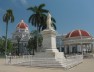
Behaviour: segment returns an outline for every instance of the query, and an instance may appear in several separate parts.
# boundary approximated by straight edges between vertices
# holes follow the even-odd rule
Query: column
[[[92,42],[92,53],[94,53],[94,46]]]
[[[69,53],[72,53],[72,45],[70,45],[69,48]]]
[[[67,46],[64,46],[64,52],[66,55],[67,51]]]

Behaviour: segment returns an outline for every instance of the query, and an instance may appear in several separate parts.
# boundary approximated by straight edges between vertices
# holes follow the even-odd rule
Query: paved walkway
[[[45,68],[39,67],[35,67],[31,68],[33,67],[19,66],[15,66],[5,65],[4,62],[5,64],[5,59],[0,59],[0,72],[94,72],[94,59],[84,59],[83,63],[80,64],[68,70],[65,70],[61,68]]]

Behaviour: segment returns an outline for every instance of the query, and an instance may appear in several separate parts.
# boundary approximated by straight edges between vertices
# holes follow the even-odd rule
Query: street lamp
[[[19,55],[19,51],[20,53],[19,49],[19,45],[21,38],[21,36],[19,35],[15,37],[17,38],[16,39],[18,43],[17,55]]]

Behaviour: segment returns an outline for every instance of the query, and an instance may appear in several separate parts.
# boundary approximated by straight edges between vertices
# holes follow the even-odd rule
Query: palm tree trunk
[[[7,54],[7,39],[8,27],[8,23],[6,23],[6,34],[5,45],[5,57]]]
[[[38,26],[37,28],[37,45],[36,52],[38,49],[38,35],[39,31],[38,30]]]

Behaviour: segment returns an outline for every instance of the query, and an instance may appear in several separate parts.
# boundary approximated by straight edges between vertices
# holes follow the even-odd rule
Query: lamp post
[[[19,56],[19,51],[20,53],[19,49],[19,45],[21,38],[21,36],[19,35],[15,37],[17,38],[16,39],[18,43],[17,55]]]

